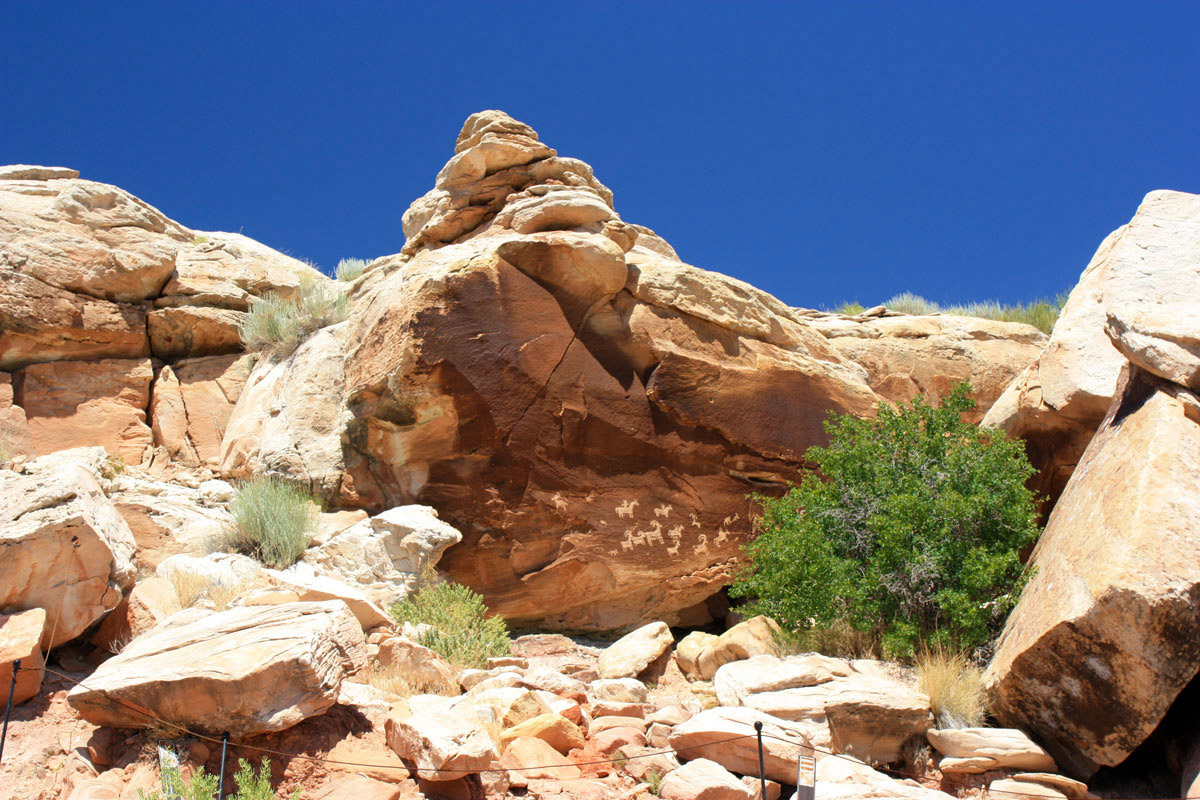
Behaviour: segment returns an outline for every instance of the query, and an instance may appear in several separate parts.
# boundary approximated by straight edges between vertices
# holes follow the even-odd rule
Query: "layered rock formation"
[[[1131,221],[1108,236],[1101,244],[1063,308],[1044,353],[1007,388],[982,421],[984,425],[998,427],[1025,440],[1030,459],[1039,472],[1035,488],[1048,496],[1051,506],[1065,486],[1088,443],[1110,405],[1125,359],[1105,334],[1108,310],[1120,306],[1127,316],[1163,303],[1178,304],[1200,302],[1200,282],[1197,278],[1197,265],[1200,261],[1200,196],[1170,191],[1149,192]]]
[[[149,461],[155,446],[164,446],[170,458],[193,465],[215,461],[223,427],[239,391],[235,354],[242,350],[238,325],[249,305],[269,291],[289,297],[304,280],[327,281],[317,270],[238,234],[197,232],[172,221],[156,209],[115,186],[80,179],[75,170],[25,166],[0,170],[0,371],[0,440],[10,454],[39,455],[70,447],[99,444],[131,465]]]
[[[407,241],[401,254],[376,261],[355,286],[352,318],[307,340],[289,360],[257,366],[231,416],[220,466],[230,476],[275,470],[340,504],[374,509],[425,502],[465,535],[442,563],[453,578],[482,592],[492,607],[518,625],[599,630],[628,628],[651,618],[694,625],[711,619],[705,601],[727,582],[740,547],[750,537],[751,491],[777,491],[798,478],[808,447],[826,441],[822,423],[829,412],[871,415],[879,402],[968,377],[979,380],[985,401],[1037,354],[1039,333],[991,322],[988,335],[948,332],[957,322],[913,323],[922,333],[899,332],[874,319],[816,325],[804,314],[738,280],[688,266],[652,231],[620,220],[608,191],[585,163],[556,155],[529,127],[495,111],[470,117],[434,188],[403,215]],[[957,348],[979,354],[971,366],[942,374],[929,353]],[[835,344],[857,327],[873,345],[847,355]],[[923,367],[896,365],[892,380],[884,363],[887,349],[927,362]],[[966,340],[1002,341],[994,353]]]

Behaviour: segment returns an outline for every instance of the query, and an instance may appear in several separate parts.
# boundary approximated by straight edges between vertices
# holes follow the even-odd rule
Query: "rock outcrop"
[[[328,281],[317,270],[238,234],[192,231],[116,186],[80,179],[74,169],[24,167],[0,169],[0,302],[0,369],[14,396],[9,401],[0,396],[0,437],[21,440],[15,451],[37,455],[68,447],[99,444],[132,465],[148,460],[153,446],[166,446],[170,456],[188,464],[212,463],[219,453],[220,433],[238,392],[228,368],[242,348],[237,326],[252,303],[269,292],[290,297],[304,281]],[[150,391],[153,380],[163,421],[156,421]],[[4,409],[14,404],[27,419],[28,428]],[[199,364],[203,357],[220,357],[223,361]],[[219,383],[219,398],[212,387],[193,384]]]
[[[992,698],[991,710],[1001,721],[1032,734],[1072,776],[1086,778],[1101,766],[1117,766],[1145,740],[1200,668],[1200,451],[1200,397],[1133,364],[1128,367],[1108,411],[1055,508],[1030,561],[1036,571],[1007,622],[985,679]]]
[[[1059,496],[1110,405],[1125,359],[1105,335],[1109,309],[1120,307],[1132,325],[1138,314],[1155,312],[1156,305],[1200,302],[1200,282],[1195,271],[1200,258],[1200,196],[1170,191],[1157,191],[1147,194],[1131,222],[1110,234],[1101,244],[1063,308],[1043,354],[1007,388],[982,421],[984,425],[998,427],[1025,440],[1030,459],[1039,472],[1035,488],[1049,497],[1051,503]],[[1131,328],[1129,337],[1137,337],[1137,331]]]
[[[199,732],[239,737],[283,730],[324,711],[336,702],[343,677],[365,666],[366,650],[361,628],[344,603],[331,601],[236,608],[216,613],[187,608],[129,644],[120,654],[105,662],[83,684],[72,689],[67,700],[83,718],[97,725],[132,728],[151,726],[155,718]]]
[[[821,424],[830,411],[866,416],[888,397],[870,388],[883,355],[862,356],[866,369],[835,344],[857,326],[865,339],[883,341],[877,321],[844,322],[835,338],[802,313],[745,283],[682,263],[669,245],[648,229],[620,220],[609,192],[586,163],[557,155],[528,126],[490,110],[468,118],[453,156],[430,191],[404,214],[405,246],[399,255],[376,260],[353,287],[351,319],[310,339],[290,359],[257,366],[230,420],[220,464],[229,476],[273,470],[311,487],[336,504],[379,510],[410,503],[428,504],[465,536],[440,563],[452,578],[482,592],[491,607],[518,625],[581,630],[626,630],[655,618],[671,624],[700,624],[712,619],[705,602],[727,583],[741,546],[751,537],[749,492],[778,490],[798,479],[808,447],[827,441]],[[994,391],[1036,354],[1040,335],[1022,325],[934,322],[947,331],[910,350],[924,360],[959,345],[978,355],[966,373]],[[961,374],[897,366],[920,388],[947,385]]]
[[[134,577],[133,556],[136,545],[132,534],[98,483],[98,476],[88,462],[88,450],[41,458],[24,467],[26,475],[0,469],[0,608],[15,610],[45,608],[48,620],[41,640],[44,649],[72,640],[116,606]]]
[[[1038,358],[1046,344],[1046,335],[1029,325],[953,315],[914,316],[889,313],[874,316],[869,312],[855,317],[809,312],[805,321],[826,336],[839,354],[867,369],[869,386],[881,397],[894,402],[908,402],[920,395],[936,405],[957,382],[969,381],[977,407],[965,417],[969,422],[978,423],[1009,384]]]

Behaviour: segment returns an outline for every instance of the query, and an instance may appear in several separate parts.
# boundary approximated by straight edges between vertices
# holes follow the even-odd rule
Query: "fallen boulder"
[[[408,706],[397,708],[386,720],[385,729],[388,746],[401,758],[411,763],[414,776],[423,780],[437,782],[450,781],[487,769],[499,755],[495,742],[485,726],[471,716],[454,708],[447,698],[430,699],[422,695],[418,704],[418,698],[411,698]]]
[[[48,618],[41,646],[46,650],[77,637],[119,603],[123,589],[130,585],[134,575],[132,559],[136,546],[131,531],[102,490],[96,474],[70,452],[31,461],[23,474],[0,470],[0,547],[5,555],[0,561],[0,608],[15,610],[45,608]],[[78,452],[81,459],[90,453],[86,449]]]
[[[718,763],[704,758],[697,758],[672,771],[662,780],[658,794],[664,800],[752,800],[753,794],[739,779]]]
[[[761,722],[763,726],[763,745],[766,776],[781,783],[794,783],[800,755],[812,753],[812,742],[809,734],[798,724],[782,720],[752,709],[719,707],[704,711],[672,729],[668,745],[683,759],[707,758],[738,774],[758,774],[758,751],[754,723]]]
[[[601,653],[597,667],[599,676],[603,679],[634,678],[670,650],[673,644],[673,638],[667,625],[660,621],[643,626],[619,639]]]
[[[1200,509],[1200,397],[1131,366],[1079,466],[1054,510],[1029,562],[1036,570],[1007,621],[984,680],[990,695],[992,712],[1003,724],[1024,730],[1042,744],[1069,775],[1086,780],[1099,766],[1118,766],[1150,735],[1200,666]]]
[[[45,610],[38,608],[12,614],[0,614],[0,700],[8,701],[8,688],[12,690],[12,704],[20,704],[37,695],[41,687],[44,663],[40,644],[46,620]],[[19,660],[21,665],[14,685],[13,680],[14,663]]]
[[[85,719],[97,725],[129,728],[146,727],[159,720],[203,733],[241,737],[286,729],[311,716],[321,714],[336,702],[342,678],[364,666],[366,649],[360,625],[343,602],[331,601],[234,608],[217,613],[187,608],[129,644],[120,654],[101,664],[84,685],[75,687],[68,695],[68,703]]]

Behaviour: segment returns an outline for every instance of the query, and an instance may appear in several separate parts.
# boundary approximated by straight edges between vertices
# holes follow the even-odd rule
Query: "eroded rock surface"
[[[1147,194],[1131,222],[1110,234],[1101,244],[1063,308],[1043,354],[1007,388],[983,420],[984,425],[998,427],[1025,440],[1030,459],[1039,472],[1036,488],[1054,500],[1060,495],[1109,406],[1126,359],[1111,343],[1105,332],[1109,310],[1119,306],[1130,323],[1140,314],[1153,315],[1158,305],[1200,302],[1200,286],[1196,266],[1200,261],[1200,196],[1172,191],[1157,191]]]

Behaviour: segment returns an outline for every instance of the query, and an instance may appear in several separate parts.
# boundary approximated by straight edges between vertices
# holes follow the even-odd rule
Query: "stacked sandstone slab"
[[[727,583],[741,546],[751,537],[749,493],[779,491],[807,469],[806,450],[825,441],[822,423],[829,412],[872,415],[879,402],[945,388],[961,377],[974,381],[985,403],[1038,355],[1042,335],[1027,326],[979,321],[908,324],[842,318],[824,324],[741,281],[687,265],[651,230],[619,219],[610,192],[583,161],[558,155],[530,127],[494,110],[471,115],[433,189],[404,213],[405,246],[400,254],[377,260],[353,286],[351,319],[312,336],[289,360],[258,365],[245,384],[222,443],[221,469],[234,477],[274,470],[312,487],[335,504],[377,510],[408,503],[428,503],[466,536],[441,562],[453,578],[483,593],[491,607],[518,625],[548,629],[621,630],[652,619],[688,626],[712,620],[708,601]],[[930,353],[969,353],[960,365]]]

